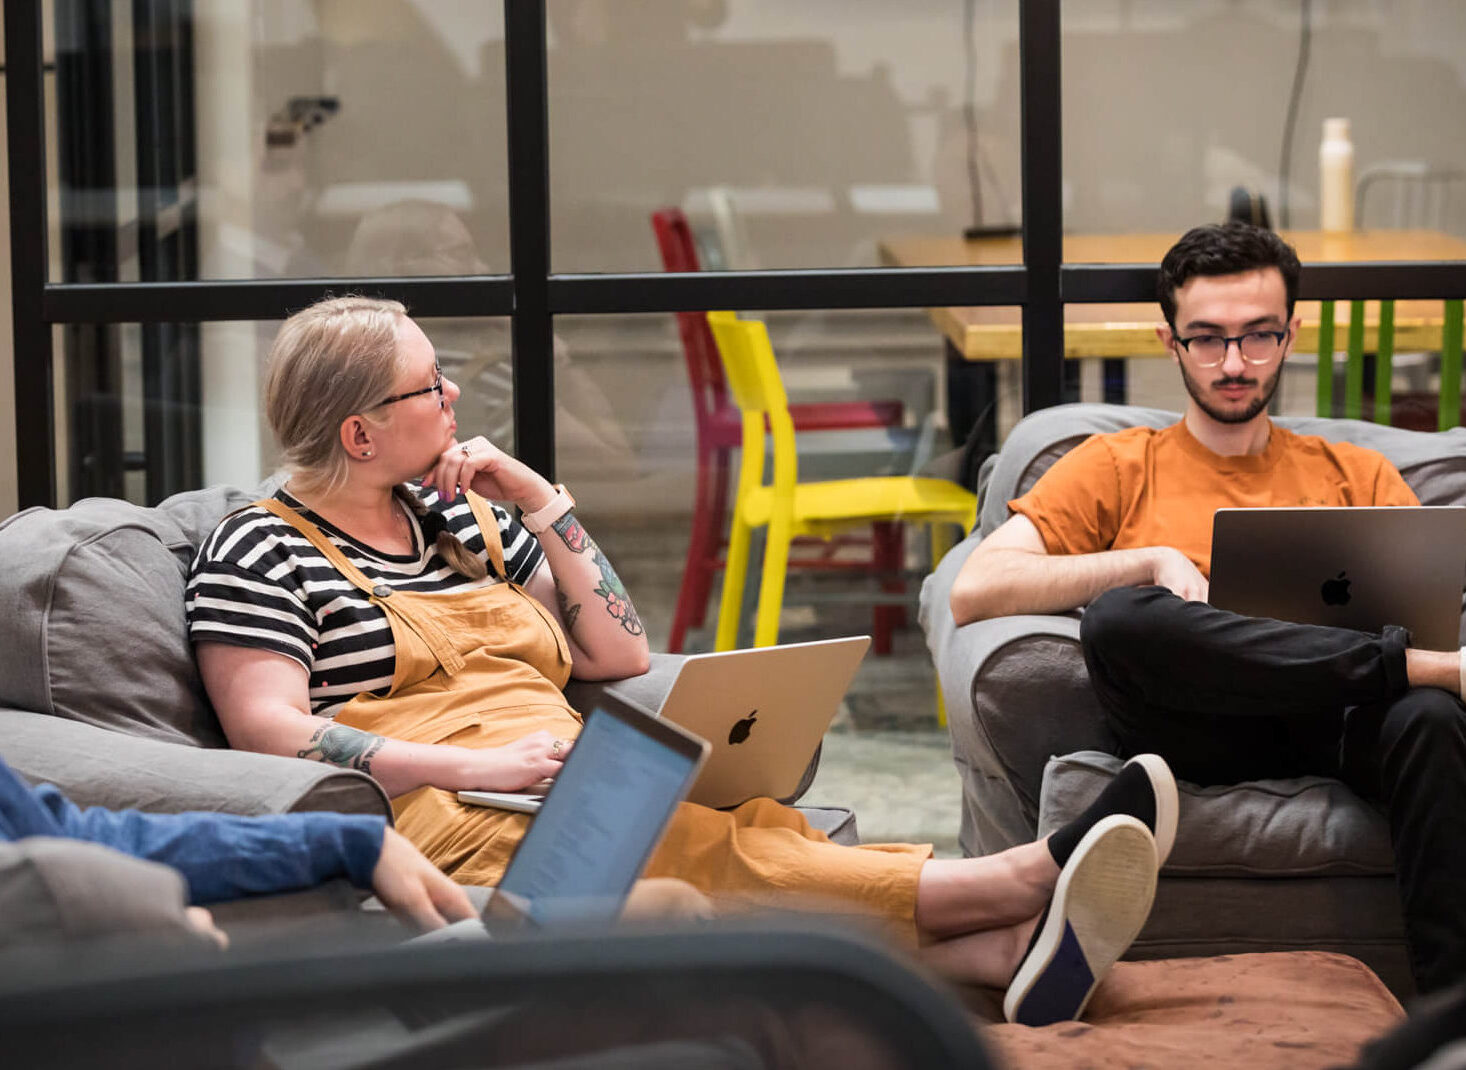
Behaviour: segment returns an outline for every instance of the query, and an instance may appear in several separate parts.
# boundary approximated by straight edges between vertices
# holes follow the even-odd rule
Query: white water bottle
[[[1320,226],[1323,231],[1349,231],[1353,229],[1353,168],[1354,150],[1350,137],[1350,124],[1348,118],[1328,118],[1323,121],[1323,138],[1319,148],[1320,198]]]

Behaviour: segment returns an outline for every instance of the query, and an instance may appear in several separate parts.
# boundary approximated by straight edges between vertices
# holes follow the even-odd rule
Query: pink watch
[[[521,523],[530,532],[537,535],[543,532],[573,508],[576,502],[563,484],[554,484],[556,494],[545,506],[531,513],[522,513]]]

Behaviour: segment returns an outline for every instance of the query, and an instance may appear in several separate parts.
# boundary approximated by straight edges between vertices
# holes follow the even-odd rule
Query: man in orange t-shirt
[[[1413,972],[1423,992],[1466,978],[1466,850],[1466,652],[1411,649],[1407,632],[1394,626],[1376,634],[1245,617],[1207,606],[1212,516],[1217,507],[1417,504],[1417,498],[1389,462],[1372,450],[1290,432],[1273,424],[1266,411],[1300,326],[1294,311],[1300,267],[1292,247],[1267,229],[1234,223],[1193,228],[1166,253],[1157,289],[1166,322],[1156,330],[1181,372],[1189,399],[1181,421],[1167,429],[1135,428],[1093,437],[1061,458],[1025,496],[1009,502],[1010,517],[972,552],[952,589],[951,607],[958,624],[1007,614],[1063,612],[1086,606],[1080,637],[1092,684],[1125,753],[1159,752],[1182,778],[1205,784],[1310,774],[1339,777],[1361,794],[1383,800],[1389,813]]]

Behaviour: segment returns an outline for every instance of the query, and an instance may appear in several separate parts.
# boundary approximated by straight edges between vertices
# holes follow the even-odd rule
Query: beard
[[[1244,409],[1231,411],[1219,408],[1206,399],[1204,388],[1191,375],[1182,361],[1179,366],[1187,392],[1207,416],[1222,424],[1242,424],[1251,421],[1267,408],[1279,385],[1282,365],[1280,360],[1271,377],[1264,381],[1259,396]],[[1238,385],[1243,386],[1254,386],[1258,383],[1257,379],[1244,376],[1219,379],[1212,386]]]

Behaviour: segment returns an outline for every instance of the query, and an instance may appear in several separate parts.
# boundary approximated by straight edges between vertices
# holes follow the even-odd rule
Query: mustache
[[[1249,387],[1258,385],[1258,379],[1243,376],[1245,377],[1227,377],[1216,380],[1213,384],[1214,388],[1224,388],[1236,386],[1241,387]]]

